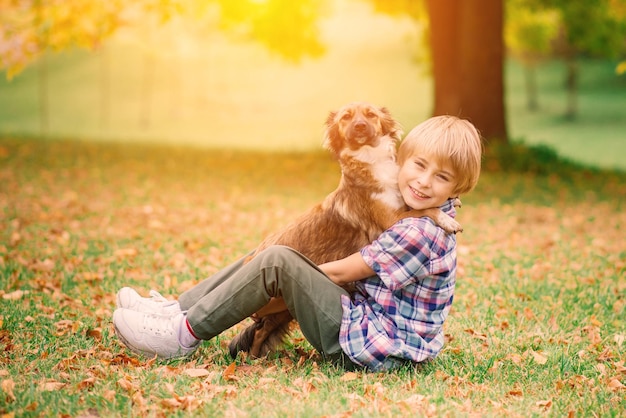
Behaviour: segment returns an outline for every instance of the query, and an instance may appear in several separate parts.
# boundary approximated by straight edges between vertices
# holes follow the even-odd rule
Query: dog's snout
[[[363,131],[367,128],[367,124],[365,121],[361,120],[355,122],[354,127],[357,131]]]

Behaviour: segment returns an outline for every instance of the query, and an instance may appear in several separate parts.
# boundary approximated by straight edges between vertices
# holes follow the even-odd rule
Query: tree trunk
[[[578,65],[575,57],[569,57],[566,59],[567,69],[566,83],[567,95],[567,108],[565,114],[565,118],[568,120],[575,120],[578,112],[577,99],[578,71]]]
[[[100,91],[100,126],[101,134],[108,134],[109,132],[111,116],[110,113],[111,106],[110,105],[111,100],[110,89],[110,55],[106,47],[102,46],[100,50],[99,60],[100,62],[100,81],[99,85]]]
[[[538,102],[538,97],[536,79],[536,66],[533,64],[524,64],[523,68],[525,79],[526,94],[527,104],[527,109],[532,112],[536,111],[539,107]]]
[[[48,65],[46,53],[44,52],[41,57],[38,70],[38,76],[39,80],[38,87],[39,111],[39,119],[40,124],[39,129],[41,138],[47,138],[49,131],[49,108],[48,101],[49,103],[48,84]]]
[[[474,123],[484,137],[492,141],[504,142],[508,141],[504,109],[503,64],[504,51],[502,31],[503,27],[503,0],[427,0],[430,19],[430,37],[433,62],[434,84],[435,88],[434,115],[449,114],[465,118]]]

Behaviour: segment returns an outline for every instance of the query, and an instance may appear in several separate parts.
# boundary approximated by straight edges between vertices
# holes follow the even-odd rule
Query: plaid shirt
[[[356,363],[375,371],[392,369],[406,360],[419,362],[436,357],[444,344],[443,325],[452,304],[455,286],[456,260],[456,238],[454,234],[447,234],[428,218],[407,218],[400,221],[384,232],[371,244],[361,249],[360,254],[376,275],[356,283],[357,289],[351,299],[346,296],[342,297],[343,314],[339,339],[343,351]],[[448,214],[455,217],[456,212],[450,199],[440,208]]]

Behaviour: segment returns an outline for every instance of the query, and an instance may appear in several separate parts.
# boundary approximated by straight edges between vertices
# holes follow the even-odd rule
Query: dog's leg
[[[418,210],[411,210],[398,213],[400,219],[408,217],[420,217],[427,216],[448,233],[455,233],[464,231],[461,224],[438,208],[428,208],[430,209]],[[460,200],[457,199],[459,204],[460,204]]]
[[[258,311],[254,314],[254,318],[262,318],[268,315],[280,312],[287,310],[287,307],[282,297],[272,297],[268,303]]]
[[[263,326],[262,322],[260,321],[252,324],[245,329],[234,337],[229,344],[229,352],[232,358],[235,359],[240,351],[249,352],[254,340],[255,334],[257,330]]]
[[[275,349],[283,341],[289,330],[289,324],[293,318],[289,312],[286,310],[281,312],[275,313],[261,318],[234,337],[234,338],[229,344],[229,352],[232,358],[236,358],[239,351],[248,352],[252,358],[262,357]]]
[[[284,341],[289,329],[289,324],[293,318],[289,312],[290,311],[284,311],[264,317],[262,321],[263,326],[255,330],[254,338],[249,353],[254,358],[258,358],[266,355],[273,351]]]

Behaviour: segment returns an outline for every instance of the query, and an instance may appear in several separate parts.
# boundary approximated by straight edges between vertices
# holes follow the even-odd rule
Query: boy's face
[[[422,154],[415,154],[408,157],[401,166],[399,171],[398,180],[399,189],[406,204],[413,209],[424,209],[436,207],[440,207],[448,198],[452,197],[455,188],[457,184],[456,174],[450,165],[444,164],[431,156]]]

